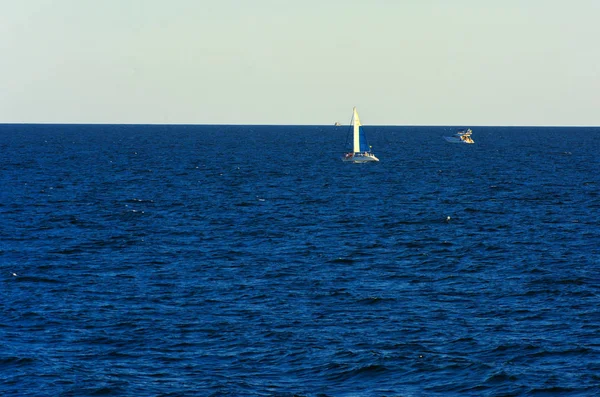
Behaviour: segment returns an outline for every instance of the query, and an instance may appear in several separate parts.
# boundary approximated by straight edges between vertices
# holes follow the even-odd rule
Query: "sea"
[[[1,124],[0,131],[0,396],[231,396],[318,397],[397,396],[600,396],[600,127],[511,127],[471,126],[475,145],[451,144],[442,139],[464,126],[364,126],[378,163],[352,164],[341,162],[349,127],[319,126]]]

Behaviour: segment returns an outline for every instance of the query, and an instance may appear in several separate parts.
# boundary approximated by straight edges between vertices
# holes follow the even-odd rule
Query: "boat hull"
[[[445,136],[444,139],[448,142],[453,143],[472,144],[475,142],[471,140],[470,141],[464,140],[458,137],[449,137]]]
[[[359,163],[378,162],[379,160],[376,156],[370,153],[365,154],[363,153],[349,153],[342,157],[342,161],[344,162],[355,163]]]

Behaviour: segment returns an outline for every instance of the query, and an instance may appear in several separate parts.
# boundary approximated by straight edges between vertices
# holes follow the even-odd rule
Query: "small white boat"
[[[353,144],[352,151],[344,154],[341,159],[345,162],[355,163],[378,162],[379,160],[371,151],[371,146],[369,146],[363,129],[357,112],[356,107],[353,107],[353,114],[351,122],[353,134]]]
[[[469,127],[469,129],[459,131],[455,134],[452,136],[445,136],[444,138],[447,142],[454,143],[458,143],[473,144],[474,142],[472,138],[471,137],[472,131]]]

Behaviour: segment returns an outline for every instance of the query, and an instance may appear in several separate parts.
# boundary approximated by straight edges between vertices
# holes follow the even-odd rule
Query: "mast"
[[[353,109],[353,140],[354,140],[353,144],[354,152],[357,153],[361,151],[360,148],[360,127],[361,125],[359,117],[355,106]]]

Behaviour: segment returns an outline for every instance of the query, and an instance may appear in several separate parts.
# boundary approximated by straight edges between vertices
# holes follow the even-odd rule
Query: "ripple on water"
[[[459,148],[440,139],[448,127],[372,127],[370,136],[378,145],[379,164],[354,167],[341,163],[336,149],[346,133],[332,127],[230,126],[4,126],[0,136],[3,196],[0,206],[0,324],[2,388],[8,395],[30,394],[131,396],[146,395],[232,395],[319,396],[451,394],[456,395],[600,394],[598,359],[598,223],[598,129],[477,128],[477,144]],[[258,166],[248,154],[261,152],[268,158]],[[322,160],[305,162],[307,152]],[[211,155],[199,155],[209,146]]]

